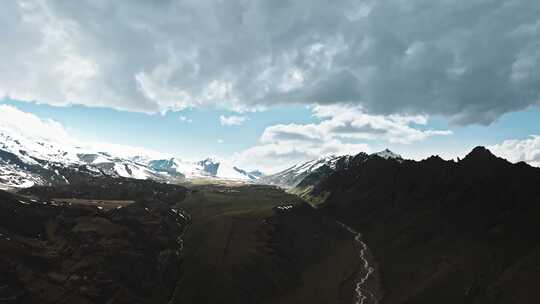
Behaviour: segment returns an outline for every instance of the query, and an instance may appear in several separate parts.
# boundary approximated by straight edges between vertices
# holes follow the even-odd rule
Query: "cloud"
[[[21,111],[12,106],[0,104],[0,132],[6,132],[6,134],[14,134],[23,135],[28,139],[37,141],[44,140],[65,143],[72,143],[74,141],[62,124],[51,119],[42,119],[33,114]]]
[[[151,158],[170,158],[171,155],[140,147],[136,147],[125,145],[102,142],[86,142],[81,140],[70,134],[69,129],[60,123],[54,120],[41,118],[34,114],[22,111],[13,106],[0,104],[0,132],[21,139],[28,140],[33,146],[43,141],[55,143],[64,149],[69,150],[76,149],[78,153],[88,153],[107,152],[117,157],[130,158],[134,157]]]
[[[230,1],[208,0],[164,1],[93,1],[22,0],[5,2],[0,13],[0,41],[7,41],[0,50],[0,96],[59,105],[80,104],[152,113],[195,107],[218,107],[240,111],[286,103],[325,104],[351,103],[362,106],[366,113],[380,115],[399,114],[442,115],[459,124],[490,123],[503,114],[539,104],[540,98],[540,28],[538,20],[540,2],[532,0],[487,1],[483,0],[435,1],[366,0]]]
[[[325,142],[293,141],[278,141],[264,144],[260,144],[235,154],[231,158],[239,167],[246,168],[250,170],[255,169],[261,170],[266,173],[274,173],[287,168],[297,163],[329,155],[341,155],[356,154],[360,152],[370,152],[370,148],[367,144],[361,143],[354,144],[350,143],[344,143],[338,140],[332,140]]]
[[[194,121],[186,116],[180,115],[179,118],[180,121],[183,122],[190,123]]]
[[[224,140],[223,139],[219,139],[218,138],[217,143],[222,144],[224,143]]]
[[[382,140],[391,143],[408,144],[414,142],[423,140],[430,136],[441,135],[450,135],[453,133],[448,130],[422,130],[410,125],[413,123],[422,125],[427,123],[427,118],[419,116],[403,116],[393,115],[387,116],[366,114],[361,108],[349,106],[337,106],[317,106],[313,108],[314,115],[322,120],[321,122],[312,124],[296,124],[276,125],[266,128],[261,137],[263,143],[270,142],[292,140],[315,141],[326,141],[334,139],[365,140]]]
[[[370,147],[368,141],[378,141],[395,144],[408,144],[426,139],[431,136],[444,135],[451,135],[452,131],[442,130],[420,129],[420,125],[427,125],[427,118],[422,116],[376,115],[368,115],[360,108],[356,106],[333,106],[317,106],[313,108],[313,114],[321,122],[306,124],[280,124],[267,127],[261,136],[258,144],[233,156],[237,163],[241,164],[248,168],[258,168],[266,172],[275,172],[296,163],[313,159],[323,156],[334,155],[356,154],[360,152],[370,152]]]
[[[239,126],[243,124],[246,120],[246,117],[242,116],[233,116],[235,115],[227,116],[222,115],[218,118],[220,119],[220,124],[223,126]]]
[[[514,139],[506,140],[499,144],[493,145],[488,147],[493,153],[499,156],[507,159],[514,162],[524,161],[534,166],[540,167],[540,135],[533,135],[529,138],[523,139]]]

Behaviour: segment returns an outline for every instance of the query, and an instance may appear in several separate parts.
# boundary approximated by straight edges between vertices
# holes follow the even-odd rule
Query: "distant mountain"
[[[0,187],[29,187],[35,185],[65,184],[70,182],[66,176],[78,173],[85,175],[99,175],[115,177],[123,177],[141,179],[151,179],[163,181],[167,178],[143,164],[129,159],[117,157],[105,152],[98,152],[67,143],[59,143],[42,139],[27,138],[22,134],[0,130]]]
[[[385,150],[375,153],[371,154],[372,158],[373,156],[377,156],[386,159],[392,159],[400,161],[404,160],[403,159],[400,155],[393,152],[388,149],[385,149]]]
[[[299,164],[293,166],[280,172],[262,177],[259,182],[267,184],[280,186],[282,187],[289,188],[297,186],[306,176],[313,173],[323,167],[327,170],[333,170],[334,167],[335,169],[335,165],[340,159],[349,157],[347,156],[340,157],[336,156],[330,156],[309,161]]]
[[[262,177],[258,182],[280,186],[286,188],[290,188],[299,187],[304,188],[314,183],[335,171],[348,167],[351,161],[361,161],[373,157],[380,157],[386,159],[403,160],[401,156],[387,149],[386,150],[368,155],[365,153],[361,153],[353,157],[349,155],[341,156],[328,156],[298,164],[280,172],[270,175]]]
[[[537,303],[539,297],[536,285],[540,278],[540,272],[531,270],[540,267],[540,186],[540,169],[521,163],[514,164],[497,157],[484,147],[477,147],[460,161],[446,161],[436,156],[420,161],[404,160],[394,157],[385,158],[389,153],[372,157],[361,154],[354,157],[344,166],[326,175],[307,175],[293,191],[300,192],[303,197],[318,206],[320,212],[360,231],[377,264],[378,280],[366,283],[370,290],[380,296],[377,303]],[[306,181],[311,181],[309,187],[305,187]]]
[[[122,177],[138,179],[149,179],[166,182],[173,182],[187,178],[209,178],[243,180],[255,180],[261,176],[254,173],[246,172],[225,161],[218,161],[210,158],[196,162],[183,161],[175,158],[167,159],[155,159],[151,156],[141,155],[121,155],[113,151],[101,151],[94,148],[82,147],[77,144],[66,142],[58,142],[41,138],[32,138],[11,130],[0,129],[0,188],[21,187],[30,187],[34,185],[54,185],[71,183],[68,176],[99,176]]]
[[[257,172],[248,172],[238,168],[226,161],[220,161],[212,158],[208,158],[200,161],[192,162],[191,162],[173,158],[167,159],[152,160],[147,163],[148,167],[158,172],[165,173],[172,176],[182,176],[188,179],[207,178],[211,178],[235,180],[244,180],[248,181],[258,179],[261,175]]]

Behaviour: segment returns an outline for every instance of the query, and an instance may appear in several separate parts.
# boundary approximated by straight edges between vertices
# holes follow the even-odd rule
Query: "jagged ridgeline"
[[[23,188],[35,185],[59,185],[72,183],[98,176],[121,177],[174,183],[191,179],[219,179],[241,181],[255,181],[263,175],[258,171],[246,171],[227,161],[208,158],[201,161],[188,161],[176,158],[165,158],[161,155],[152,155],[141,152],[127,153],[120,151],[104,151],[87,147],[83,147],[70,142],[56,142],[49,139],[33,138],[15,131],[1,129],[0,134],[0,188]]]
[[[252,183],[230,184],[189,184],[189,188],[151,179],[135,179],[109,174],[86,165],[53,167],[54,162],[43,163],[19,151],[3,155],[6,164],[19,173],[34,167],[70,181],[41,185],[10,192],[0,191],[0,298],[16,303],[204,303],[354,303],[359,301],[365,304],[424,303],[537,303],[540,261],[540,169],[521,163],[514,164],[495,156],[485,148],[477,147],[461,160],[449,161],[433,156],[421,161],[407,160],[388,150],[373,154],[320,158],[258,180],[273,186]],[[174,158],[152,161],[155,172],[171,170],[178,164]],[[219,167],[209,158],[197,165],[209,172],[219,172]],[[78,160],[94,163],[101,155],[87,155]],[[287,193],[274,185],[289,188]]]
[[[275,174],[262,177],[258,182],[275,185],[288,189],[289,191],[302,197],[306,196],[315,205],[321,201],[320,197],[315,198],[314,196],[308,195],[311,190],[313,190],[314,186],[335,172],[342,171],[350,167],[363,162],[369,159],[378,158],[389,160],[394,160],[400,162],[404,160],[401,156],[387,149],[373,154],[360,153],[354,156],[347,155],[343,156],[332,156],[321,158],[296,165]]]
[[[340,169],[322,166],[304,177],[292,190],[319,207],[320,212],[344,222],[362,233],[376,260],[380,274],[381,303],[535,303],[540,296],[535,283],[540,281],[540,272],[536,271],[540,263],[540,170],[522,162],[514,164],[495,156],[484,147],[477,147],[460,161],[446,161],[436,156],[420,161],[405,160],[398,158],[371,157],[361,154],[351,158]]]

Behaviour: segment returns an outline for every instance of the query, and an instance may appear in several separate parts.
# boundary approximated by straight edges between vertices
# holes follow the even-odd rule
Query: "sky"
[[[453,0],[449,1],[403,0],[298,0],[294,1],[238,0],[89,1],[21,0],[6,2],[0,14],[0,120],[17,111],[63,128],[68,135],[81,141],[104,142],[152,149],[187,159],[200,159],[210,156],[229,159],[242,168],[273,172],[299,162],[331,154],[351,154],[376,151],[388,148],[408,158],[420,159],[435,154],[447,159],[464,156],[474,146],[483,145],[512,161],[524,161],[540,166],[540,47],[540,2],[531,0]]]

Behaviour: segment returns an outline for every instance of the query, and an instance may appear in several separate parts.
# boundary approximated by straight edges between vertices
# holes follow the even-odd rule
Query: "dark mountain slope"
[[[148,198],[153,194],[139,196],[135,202],[110,208],[96,207],[91,201],[87,204],[74,204],[51,200],[45,196],[32,198],[0,191],[0,303],[167,303],[172,296],[181,272],[182,237],[189,220],[181,211],[171,208],[171,202]],[[127,196],[133,197],[129,187],[124,187],[120,184],[103,184],[100,190],[103,199],[114,199],[113,188]],[[176,187],[175,193],[165,198],[183,198],[186,188]],[[43,192],[47,194],[56,194],[53,189]],[[159,190],[166,186],[155,184]],[[149,184],[143,190],[152,189]],[[121,179],[110,179],[117,182]],[[79,192],[71,189],[71,193]]]
[[[73,183],[53,186],[36,186],[29,188],[19,190],[19,194],[32,195],[47,199],[62,198],[72,198],[102,200],[135,200],[148,199],[162,201],[171,204],[182,201],[185,197],[188,190],[181,186],[170,184],[160,183],[150,180],[140,180],[127,178],[115,177],[72,176],[68,175],[71,179]]]
[[[377,157],[353,163],[343,170],[339,170],[317,183],[305,197],[322,203],[321,212],[336,217],[363,233],[366,241],[378,263],[384,291],[380,303],[537,303],[540,291],[535,288],[540,279],[540,169],[531,167],[523,163],[513,164],[494,156],[486,148],[477,147],[460,162],[445,161],[435,156],[420,162],[410,161],[399,161]]]
[[[182,277],[178,286],[177,303],[281,303],[309,303],[318,304],[354,302],[354,286],[358,273],[364,269],[354,243],[354,236],[330,218],[325,217],[300,199],[277,188],[259,185],[245,185],[232,187],[205,185],[195,187],[180,206],[192,216],[192,222],[185,236],[185,252]]]
[[[260,185],[193,185],[189,188],[145,180],[105,177],[85,177],[72,184],[46,187],[39,186],[21,190],[15,194],[0,191],[0,303],[72,303],[76,304],[97,303],[305,303],[352,303],[355,298],[355,288],[358,276],[367,270],[359,255],[354,234],[331,218],[326,217],[301,199],[278,188]]]

